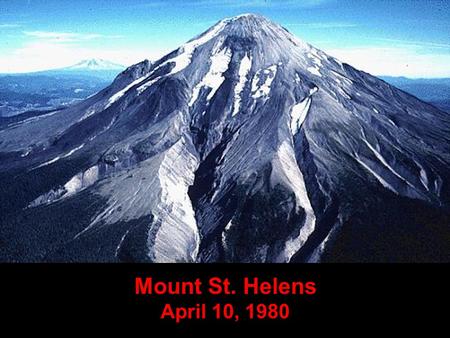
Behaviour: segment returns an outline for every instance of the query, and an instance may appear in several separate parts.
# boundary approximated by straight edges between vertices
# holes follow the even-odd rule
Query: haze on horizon
[[[106,1],[26,0],[8,1],[0,0],[1,9],[0,16],[0,73],[24,72],[63,67],[76,63],[83,59],[100,58],[128,66],[144,59],[155,60],[207,29],[221,19],[249,12],[261,14],[289,29],[295,35],[331,55],[360,69],[376,75],[406,76],[414,78],[423,77],[450,77],[450,19],[450,4],[445,0],[426,1],[422,0],[389,1],[325,0],[282,1],[276,0],[168,0],[132,0],[122,3]]]

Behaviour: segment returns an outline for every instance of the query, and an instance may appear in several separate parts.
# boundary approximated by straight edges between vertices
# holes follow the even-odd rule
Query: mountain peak
[[[246,29],[248,34],[254,33],[254,32],[264,28],[270,27],[273,29],[282,29],[282,27],[263,16],[258,14],[248,13],[243,14],[228,18],[219,21],[219,24],[225,24],[227,27],[232,28],[240,27],[242,29]]]
[[[253,13],[246,13],[231,17],[233,18],[229,18],[234,21],[242,20],[242,21],[246,20],[259,21],[269,21],[267,18],[261,15]]]
[[[126,68],[124,66],[114,63],[110,61],[98,58],[92,58],[90,59],[85,59],[76,64],[69,67],[67,68],[70,69],[75,70],[79,69],[100,70],[114,70]]]
[[[267,45],[267,49],[274,49],[283,54],[292,48],[300,47],[303,50],[308,50],[312,47],[292,34],[285,28],[265,17],[258,14],[246,13],[240,15],[224,19],[220,21],[205,33],[216,30],[221,32],[219,35],[223,36],[225,35],[240,38],[248,39],[261,45]],[[272,54],[270,50],[268,54]]]

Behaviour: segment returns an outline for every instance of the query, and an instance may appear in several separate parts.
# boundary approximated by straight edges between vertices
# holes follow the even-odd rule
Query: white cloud
[[[398,39],[378,38],[374,40],[387,42],[391,43],[395,43],[397,46],[401,45],[407,47],[425,48],[440,49],[446,49],[450,51],[450,44],[444,43],[439,43],[428,41],[415,41]]]
[[[382,75],[403,76],[416,78],[419,77],[450,77],[450,54],[442,53],[427,53],[422,50],[411,47],[401,46],[397,47],[367,47],[349,48],[331,49],[325,50],[326,52],[342,61],[347,63],[357,68],[375,75]]]
[[[228,7],[285,7],[298,7],[302,8],[318,6],[332,1],[334,0],[211,0],[205,0],[203,1],[199,1],[196,3],[203,3],[208,6],[212,5]]]
[[[300,8],[315,7],[327,3],[336,1],[334,0],[184,0],[179,2],[183,5],[191,7],[191,6],[212,7],[239,8],[252,8],[285,7],[295,7]],[[155,1],[137,5],[136,7],[143,7],[154,8],[167,6],[166,1]]]
[[[58,42],[51,39],[38,39],[26,44],[22,47],[8,53],[4,53],[0,54],[0,73],[29,72],[48,69],[65,67],[76,63],[83,59],[98,58],[104,59],[128,66],[146,59],[154,60],[162,56],[168,50],[149,50],[134,48],[88,48],[75,44]],[[69,37],[65,37],[67,42]]]
[[[12,23],[2,23],[4,24],[0,24],[0,29],[4,29],[15,28],[21,27],[21,25],[20,24]]]
[[[41,31],[27,31],[23,32],[26,36],[38,39],[45,40],[57,43],[77,42],[103,38],[103,39],[120,38],[123,36],[119,35],[108,35],[92,33],[79,33],[63,32]]]
[[[291,23],[285,24],[282,26],[293,27],[303,27],[313,29],[321,29],[342,28],[351,28],[356,27],[359,25],[353,23],[347,22],[315,22],[311,23]]]
[[[123,36],[117,35],[109,35],[93,33],[83,33],[40,31],[26,31],[22,33],[29,39],[22,46],[14,50],[4,51],[0,56],[0,73],[28,72],[63,67],[71,65],[76,63],[83,59],[96,58],[101,58],[125,65],[129,65],[141,61],[146,58],[156,57],[157,52],[148,53],[144,50],[139,50],[135,48],[120,49],[112,47],[110,48],[102,48],[94,46],[90,48],[85,44],[92,40],[121,38]]]

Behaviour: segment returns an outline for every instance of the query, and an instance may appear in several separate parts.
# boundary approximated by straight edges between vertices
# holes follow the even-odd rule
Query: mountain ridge
[[[380,76],[380,78],[394,86],[419,98],[424,101],[432,104],[443,111],[450,112],[450,78],[421,78],[415,79],[404,77]]]

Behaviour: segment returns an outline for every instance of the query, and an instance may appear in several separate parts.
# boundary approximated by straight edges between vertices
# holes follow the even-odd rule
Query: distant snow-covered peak
[[[98,70],[109,70],[124,69],[125,67],[119,64],[117,64],[107,60],[101,59],[91,58],[93,59],[89,59],[83,60],[76,64],[69,67],[68,68],[68,69],[75,70],[81,69]]]

